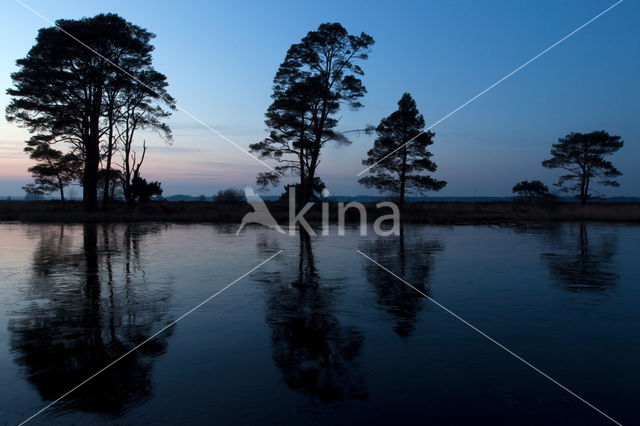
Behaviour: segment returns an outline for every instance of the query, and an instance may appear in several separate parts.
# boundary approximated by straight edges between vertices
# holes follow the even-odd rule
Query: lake
[[[617,421],[626,424],[639,424],[640,340],[640,226],[594,224],[506,227],[474,226],[406,226],[402,237],[362,236],[353,228],[347,234],[301,238],[254,226],[235,236],[236,226],[156,224],[52,225],[3,223],[0,228],[0,424],[18,424],[177,319],[173,325],[31,420],[29,424],[318,424],[613,424],[610,420],[515,357],[433,302],[439,303]],[[359,250],[416,288],[413,289],[356,251]],[[182,316],[221,289],[225,290],[186,316]],[[240,280],[236,280],[274,254],[273,258]]]

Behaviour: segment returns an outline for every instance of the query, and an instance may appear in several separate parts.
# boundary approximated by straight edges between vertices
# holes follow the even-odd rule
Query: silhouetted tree
[[[32,174],[35,179],[35,184],[45,193],[50,193],[56,191],[60,192],[61,201],[65,202],[64,189],[67,186],[80,175],[81,161],[79,157],[72,153],[63,154],[61,151],[55,149],[45,141],[33,136],[28,142],[25,152],[29,153],[31,159],[37,161],[36,165],[28,169]]]
[[[559,168],[569,173],[561,176],[555,185],[565,192],[574,191],[578,192],[576,196],[584,205],[590,197],[592,178],[599,178],[598,184],[616,187],[620,185],[614,179],[623,174],[604,158],[613,154],[624,146],[620,136],[610,136],[606,131],[595,131],[587,134],[577,133],[572,133],[558,140],[557,144],[553,144],[551,151],[552,158],[542,162],[543,167],[550,168]]]
[[[147,149],[146,142],[143,142],[143,151],[138,161],[136,151],[132,151],[131,157],[132,173],[130,183],[126,183],[128,170],[118,174],[122,180],[123,192],[129,208],[135,203],[139,201],[143,202],[147,202],[153,199],[160,199],[163,192],[160,182],[155,181],[149,183],[141,177],[140,169],[144,161]]]
[[[425,120],[418,110],[415,102],[409,93],[404,93],[398,104],[398,110],[382,120],[376,129],[377,136],[373,148],[369,150],[367,159],[363,160],[364,165],[372,166],[369,170],[370,175],[358,180],[363,185],[394,194],[399,197],[399,204],[403,206],[406,193],[423,193],[427,191],[438,191],[447,185],[445,181],[437,180],[427,175],[422,174],[423,170],[434,172],[438,166],[431,160],[432,154],[427,148],[433,144],[434,133],[430,131],[424,131]]]
[[[52,142],[68,142],[81,154],[83,162],[83,197],[86,210],[96,209],[98,172],[101,155],[101,139],[107,134],[107,152],[109,159],[113,148],[113,127],[115,123],[112,102],[114,86],[127,87],[130,91],[150,93],[147,89],[128,76],[124,78],[122,72],[110,63],[115,64],[131,75],[144,81],[144,75],[153,71],[151,54],[153,47],[150,42],[154,35],[114,14],[101,14],[91,18],[84,18],[77,20],[58,20],[55,27],[40,29],[36,42],[26,57],[17,61],[19,70],[11,75],[15,86],[6,92],[13,97],[6,111],[8,119],[17,121],[32,131],[46,136]],[[69,33],[95,51],[93,52],[83,45],[70,38]]]
[[[331,141],[341,144],[350,144],[344,132],[336,132],[339,119],[336,115],[342,104],[347,104],[355,110],[362,106],[359,100],[367,92],[359,77],[365,74],[355,61],[367,59],[369,50],[374,42],[372,37],[364,33],[357,36],[351,35],[340,23],[326,23],[320,25],[316,31],[309,32],[300,42],[291,46],[274,79],[273,102],[268,109],[265,122],[270,130],[269,136],[261,142],[250,145],[250,149],[261,157],[275,160],[278,164],[275,168],[276,172],[261,173],[257,179],[258,184],[265,186],[270,184],[277,185],[283,173],[299,176],[303,202],[309,200],[323,146]]]
[[[143,202],[149,202],[153,198],[157,198],[161,196],[163,192],[161,187],[161,183],[156,181],[148,183],[146,180],[140,177],[134,177],[132,182],[128,189],[129,193],[129,198],[134,202],[138,201]]]
[[[229,188],[227,189],[218,191],[218,192],[213,198],[214,201],[220,203],[236,203],[243,202],[247,199],[243,191],[233,188]]]
[[[515,199],[530,202],[549,201],[556,198],[556,196],[550,193],[548,188],[545,184],[538,180],[534,180],[532,181],[522,181],[518,183],[512,188],[512,192],[519,196]]]

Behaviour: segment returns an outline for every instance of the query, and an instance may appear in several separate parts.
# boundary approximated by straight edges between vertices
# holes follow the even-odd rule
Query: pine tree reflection
[[[568,228],[556,228],[555,232],[548,235],[554,247],[554,253],[542,253],[542,258],[547,261],[551,277],[554,281],[567,290],[573,292],[601,292],[612,288],[617,284],[618,278],[615,265],[613,261],[618,249],[615,234],[600,233],[590,237],[587,223],[579,223],[577,233],[574,227],[569,228],[568,232],[562,232]]]
[[[138,228],[134,225],[127,225],[124,230],[119,226],[107,225],[100,227],[94,224],[84,224],[82,232],[82,247],[74,246],[71,241],[74,234],[63,226],[44,229],[33,258],[33,278],[25,295],[24,307],[12,313],[9,325],[11,348],[17,363],[24,367],[28,381],[36,387],[44,401],[54,400],[95,373],[162,327],[167,320],[169,292],[164,289],[145,292],[143,283],[115,279],[112,258],[154,228]],[[155,358],[166,351],[168,333],[152,340],[71,394],[53,409],[70,409],[104,413],[115,417],[149,398],[152,392],[151,371]],[[123,234],[123,241],[117,240]]]
[[[311,239],[308,234],[301,232],[299,238],[300,247],[296,275],[292,281],[289,275],[276,280],[271,279],[267,303],[267,315],[266,320],[272,330],[272,344],[273,358],[276,365],[282,372],[285,382],[291,389],[308,395],[324,403],[338,402],[350,399],[364,398],[368,397],[358,359],[361,353],[364,340],[362,333],[353,327],[343,327],[334,313],[336,289],[326,286],[316,266]]]
[[[441,242],[434,240],[424,240],[421,236],[407,237],[404,225],[398,237],[389,237],[379,238],[371,241],[363,248],[363,252],[370,256],[388,269],[404,279],[426,295],[430,295],[428,283],[433,267],[433,254],[444,250]],[[409,337],[415,329],[415,322],[426,301],[424,297],[413,289],[401,282],[379,266],[367,260],[365,264],[366,277],[374,289],[378,305],[392,316],[396,322],[392,329],[401,337]]]

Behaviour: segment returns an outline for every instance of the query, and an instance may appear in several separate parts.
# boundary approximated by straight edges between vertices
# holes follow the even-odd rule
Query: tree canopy
[[[518,183],[512,188],[512,192],[518,195],[517,199],[521,201],[535,202],[544,201],[550,201],[556,198],[556,196],[550,193],[548,186],[538,180],[534,180],[530,181],[522,181]]]

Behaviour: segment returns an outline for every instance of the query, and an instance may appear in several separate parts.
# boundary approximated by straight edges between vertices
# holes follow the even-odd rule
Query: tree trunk
[[[83,197],[85,209],[88,212],[96,211],[97,205],[97,191],[99,162],[100,130],[99,124],[101,115],[102,87],[95,87],[92,91],[89,103],[89,114],[87,122],[88,126],[88,131],[85,137],[85,164],[83,180]]]
[[[400,183],[399,202],[399,206],[402,211],[402,207],[403,209],[405,198],[405,187],[406,179],[404,175],[404,173],[402,173],[400,179]]]
[[[305,203],[304,199],[304,195],[306,184],[306,172],[302,154],[300,157],[300,182],[298,190],[300,193],[295,194],[294,202],[296,203],[295,210],[297,214]]]
[[[102,206],[105,210],[110,200],[111,172],[111,156],[110,151],[107,155],[107,160],[106,164],[104,181],[103,190],[103,195]],[[109,150],[112,148],[108,148]]]
[[[304,207],[307,203],[312,201],[313,195],[313,183],[315,176],[315,168],[310,168],[306,176],[305,183],[303,187],[302,195],[301,200],[301,207]]]
[[[102,206],[105,210],[110,200],[111,171],[111,167],[113,148],[113,129],[114,125],[113,120],[113,105],[109,105],[109,123],[108,140],[107,153],[105,173],[105,179],[103,191],[103,197]]]
[[[581,174],[579,175],[580,181],[580,190],[579,199],[581,204],[584,205],[587,203],[587,192],[588,172],[584,165],[580,164]]]
[[[58,176],[58,180],[60,195],[61,201],[64,205],[65,200],[64,193],[64,185],[62,182],[62,181]]]
[[[131,166],[130,162],[131,148],[131,143],[129,139],[128,124],[127,125],[126,136],[124,150],[125,151],[124,158],[124,177],[122,182],[124,194],[128,207],[131,207],[133,202],[130,191],[131,177]]]
[[[83,197],[85,209],[87,212],[95,211],[97,206],[97,190],[99,158],[98,145],[90,142],[86,147],[86,156],[83,177]]]
[[[581,181],[579,199],[581,204],[584,205],[585,205],[587,201],[586,186],[585,181],[583,180]]]
[[[407,149],[406,144],[402,149],[402,159],[401,170],[399,178],[400,183],[399,198],[399,206],[401,213],[403,210],[405,200],[406,184],[406,179],[407,157]]]
[[[589,192],[589,175],[587,175],[585,179],[584,186],[584,195],[582,201],[582,205],[586,205],[588,200]],[[589,171],[586,172],[589,173]]]

